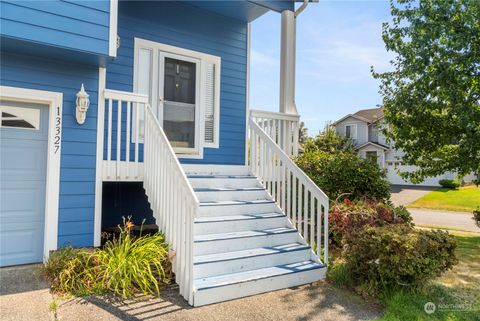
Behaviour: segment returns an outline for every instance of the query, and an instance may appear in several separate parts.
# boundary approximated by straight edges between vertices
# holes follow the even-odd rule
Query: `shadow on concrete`
[[[32,264],[30,265],[24,265],[0,268],[0,295],[6,295],[45,289],[49,288],[47,283],[41,275],[39,269],[42,264]]]
[[[107,295],[103,296],[91,296],[83,298],[76,298],[65,301],[59,305],[64,308],[70,305],[82,305],[91,304],[107,312],[120,320],[131,321],[142,321],[161,318],[164,317],[168,319],[168,315],[183,310],[193,309],[178,293],[178,286],[173,285],[167,286],[161,289],[161,293],[159,297],[155,297],[142,295],[138,295],[134,298],[130,299],[124,299],[114,296]]]
[[[441,187],[425,186],[405,185],[391,185],[390,191],[393,193],[398,193],[407,190],[411,190],[428,191],[432,191],[437,190]]]
[[[378,305],[364,301],[364,299],[348,290],[337,288],[325,281],[319,281],[317,283],[302,287],[306,297],[301,313],[297,313],[295,321],[307,321],[320,320],[325,321],[329,320],[334,321],[338,321],[340,315],[342,320],[360,321],[378,319],[382,314],[382,308]],[[294,290],[285,294],[283,298],[284,303],[290,311],[299,308],[294,306],[299,304],[297,294]]]

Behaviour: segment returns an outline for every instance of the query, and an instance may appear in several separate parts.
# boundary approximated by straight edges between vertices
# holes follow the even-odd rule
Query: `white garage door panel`
[[[402,179],[397,173],[398,169],[402,172],[410,172],[414,171],[415,167],[403,165],[399,166],[389,165],[387,167],[387,178],[390,183],[394,185],[405,185],[428,186],[439,186],[439,180],[444,179],[453,179],[454,174],[448,173],[442,176],[430,177],[426,179],[421,183],[419,184],[413,184],[409,181]]]
[[[41,262],[43,258],[45,217],[46,177],[47,153],[48,121],[48,106],[0,101],[1,124],[0,133],[0,266],[5,266]],[[15,117],[15,124],[29,120],[28,116],[30,112],[36,115],[40,115],[40,119],[33,128],[21,127],[23,128],[8,127],[12,122],[4,122],[5,117],[11,119]]]

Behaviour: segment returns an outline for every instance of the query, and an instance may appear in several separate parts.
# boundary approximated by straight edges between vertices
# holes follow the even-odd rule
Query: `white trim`
[[[189,58],[198,60],[198,74],[200,77],[197,82],[199,87],[197,91],[198,97],[200,117],[199,116],[200,126],[200,131],[196,133],[199,139],[198,150],[193,153],[185,154],[185,150],[174,148],[179,158],[203,159],[204,148],[219,148],[220,118],[220,99],[221,65],[221,58],[217,56],[152,41],[135,37],[134,40],[134,66],[133,81],[134,92],[138,92],[138,52],[140,48],[148,49],[152,50],[152,55],[151,68],[153,72],[151,75],[151,108],[157,115],[161,121],[158,108],[160,95],[158,73],[161,67],[159,63],[159,59],[160,53],[171,55],[177,55],[181,59]],[[203,100],[204,96],[203,77],[206,62],[215,65],[215,104],[214,108],[215,112],[215,120],[214,143],[206,143],[204,138],[204,111]],[[157,70],[157,76],[154,75]]]
[[[99,70],[97,115],[97,141],[96,152],[95,197],[94,224],[94,246],[97,247],[101,245],[101,232],[102,210],[102,188],[103,190],[102,174],[104,146],[105,98],[106,74],[106,68],[100,67]]]
[[[250,70],[251,48],[251,25],[249,22],[247,25],[247,55],[246,86],[246,120],[245,125],[246,123],[245,130],[245,165],[248,165],[248,152],[249,148],[248,144],[249,142],[248,136],[249,132],[248,127],[248,122],[250,115]]]
[[[368,124],[370,123],[369,120],[366,119],[360,116],[352,114],[349,114],[332,123],[333,126],[335,126],[342,122],[346,119],[350,117],[355,118],[358,120],[365,122]]]
[[[109,30],[109,56],[114,57],[118,56],[117,55],[117,45],[118,13],[118,0],[110,0],[110,9]]]
[[[63,93],[4,86],[0,86],[0,98],[22,102],[29,102],[49,105],[48,153],[47,156],[45,216],[44,241],[44,248],[43,257],[45,262],[49,255],[50,251],[57,249],[58,239],[58,221],[59,199],[60,171],[61,143],[62,120],[63,104]]]

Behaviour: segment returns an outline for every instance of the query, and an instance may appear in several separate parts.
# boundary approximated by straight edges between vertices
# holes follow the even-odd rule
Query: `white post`
[[[280,106],[279,111],[283,113],[294,114],[298,114],[295,103],[295,62],[296,40],[296,22],[295,13],[292,11],[286,10],[281,13],[281,45],[280,68]]]

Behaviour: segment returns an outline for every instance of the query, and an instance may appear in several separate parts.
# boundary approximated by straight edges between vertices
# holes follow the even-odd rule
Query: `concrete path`
[[[443,211],[420,209],[408,209],[412,215],[414,222],[417,226],[440,227],[444,229],[457,230],[463,231],[480,235],[480,228],[476,225],[472,219],[472,214],[467,212],[457,212]]]
[[[411,186],[395,185],[391,185],[391,199],[392,203],[396,206],[400,206],[401,205],[405,206],[411,203],[427,194],[432,191],[438,188],[432,187]]]
[[[0,268],[0,320],[5,321],[24,321],[22,320],[49,321],[54,320],[54,316],[49,308],[53,298],[49,292],[49,288],[47,284],[38,274],[38,265],[28,265],[23,266]]]
[[[320,320],[329,321],[371,320],[380,317],[382,313],[380,308],[366,303],[363,299],[348,292],[334,287],[325,282],[319,282],[315,284],[287,289],[250,297],[197,308],[190,307],[180,296],[176,287],[172,286],[164,288],[159,298],[151,298],[139,297],[139,301],[127,300],[114,300],[102,297],[93,297],[62,300],[58,299],[57,321],[117,321],[121,320],[134,321],[228,321],[287,321],[291,320],[300,321]],[[46,284],[35,276],[35,267],[5,268],[0,269],[2,288],[2,294],[0,298],[0,320],[5,321],[44,321],[54,320],[54,313],[48,310],[53,298],[48,291]]]

